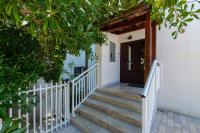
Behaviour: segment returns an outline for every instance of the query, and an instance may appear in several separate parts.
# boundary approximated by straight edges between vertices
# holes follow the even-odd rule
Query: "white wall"
[[[157,58],[161,61],[162,65],[162,88],[159,103],[159,107],[162,108],[193,116],[200,118],[200,21],[195,21],[188,25],[184,34],[179,35],[176,40],[172,39],[171,35],[172,31],[170,31],[166,28],[162,27],[161,31],[158,31],[157,38]]]
[[[98,47],[97,50],[98,62],[100,62],[101,68],[100,74],[101,86],[105,86],[112,83],[119,82],[120,78],[120,72],[119,74],[120,68],[120,54],[119,56],[120,49],[120,45],[118,43],[118,37],[119,36],[107,33],[108,42],[107,43],[103,45]],[[116,58],[115,62],[110,62],[109,53],[109,41],[116,43]]]
[[[119,35],[119,43],[128,42],[138,40],[144,39],[145,37],[145,30],[144,29],[140,29],[142,30],[138,30],[133,32],[126,33],[121,35]],[[133,39],[128,39],[128,38],[131,34],[132,38]]]
[[[103,87],[108,85],[114,83],[120,82],[120,45],[121,43],[131,41],[143,39],[145,38],[145,31],[143,30],[139,30],[137,31],[128,33],[120,35],[116,35],[108,33],[104,33],[106,34],[108,39],[107,44],[109,44],[110,41],[116,43],[116,61],[114,62],[110,62],[109,59],[109,45],[104,45],[100,46],[97,47],[98,61],[99,63],[100,61],[101,69],[101,86]],[[130,35],[132,35],[132,39],[129,40],[128,37]]]

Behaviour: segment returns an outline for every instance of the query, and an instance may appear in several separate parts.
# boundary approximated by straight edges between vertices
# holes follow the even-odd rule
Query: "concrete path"
[[[183,115],[167,111],[163,111],[159,110],[156,117],[155,121],[153,125],[151,133],[200,133],[200,119],[198,119]]]

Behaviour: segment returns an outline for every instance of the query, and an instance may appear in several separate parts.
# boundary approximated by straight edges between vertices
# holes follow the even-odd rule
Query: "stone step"
[[[112,117],[105,113],[103,113],[99,111],[93,109],[83,105],[82,105],[77,109],[77,113],[93,122],[100,126],[105,128],[114,133],[140,133],[142,132],[140,127],[133,125],[130,124],[125,122]]]
[[[68,126],[54,132],[57,133],[67,133],[65,132],[70,133],[84,133],[78,129],[80,128],[78,128],[72,125],[68,125]]]
[[[141,100],[142,100],[140,95],[135,94],[122,91],[116,90],[115,92],[115,90],[101,89],[97,89],[96,92],[101,93],[107,95],[113,96],[125,99],[139,101],[137,102],[141,102]]]
[[[79,129],[81,132],[86,133],[111,133],[111,132],[104,128],[97,125],[86,118],[78,114],[76,114],[74,118],[71,118],[71,121],[72,125]]]
[[[94,92],[90,97],[97,100],[110,104],[117,106],[121,108],[127,109],[141,114],[142,112],[142,104],[143,103],[132,100],[124,99],[113,96],[110,96],[96,92]]]
[[[109,104],[103,102],[90,98],[88,98],[83,104],[89,107],[102,112],[107,114],[111,116],[120,120],[122,120],[131,124],[141,127],[142,123],[142,118],[141,114],[125,109]]]

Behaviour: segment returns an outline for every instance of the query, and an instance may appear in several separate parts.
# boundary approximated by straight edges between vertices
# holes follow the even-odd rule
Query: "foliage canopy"
[[[0,108],[1,116],[5,110],[17,104],[17,101],[22,98],[26,98],[26,96],[22,97],[17,97],[18,88],[25,90],[29,83],[34,81],[40,77],[44,77],[45,81],[58,81],[62,72],[63,66],[63,59],[64,61],[67,53],[78,55],[80,50],[84,50],[88,53],[91,51],[89,47],[93,44],[103,44],[106,39],[100,28],[109,18],[111,16],[118,16],[121,12],[129,9],[143,2],[152,7],[151,14],[151,18],[159,24],[163,24],[167,27],[175,29],[172,35],[175,39],[179,33],[183,33],[186,26],[195,19],[199,19],[198,15],[200,12],[199,6],[200,0],[0,0],[0,83],[0,99],[1,103]],[[8,103],[12,100],[13,104]]]

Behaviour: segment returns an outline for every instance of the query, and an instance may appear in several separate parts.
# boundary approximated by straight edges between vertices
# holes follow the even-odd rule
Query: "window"
[[[112,42],[110,42],[110,62],[115,62],[115,55],[116,51],[115,53],[116,49],[116,44]]]

